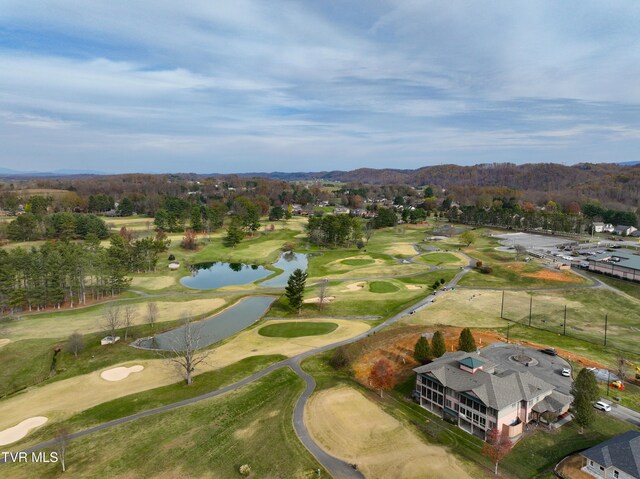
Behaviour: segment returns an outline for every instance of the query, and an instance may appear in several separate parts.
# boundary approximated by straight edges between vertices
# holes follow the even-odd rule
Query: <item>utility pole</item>
[[[529,327],[531,326],[532,318],[532,304],[533,296],[530,296],[530,303],[529,320]]]
[[[501,307],[501,311],[500,318],[503,319],[504,319],[503,314],[504,308],[504,304],[505,292],[503,289],[502,296]]]
[[[509,322],[507,326],[507,344],[509,344],[510,340],[510,330],[511,322]]]
[[[611,376],[611,372],[612,371],[608,370],[608,374],[607,389],[607,397],[609,397],[610,393]]]
[[[566,330],[567,312],[567,305],[565,305],[564,310],[564,314],[563,331],[563,335],[566,336]]]
[[[605,319],[604,336],[604,346],[608,345],[607,344],[607,336],[608,318],[608,314],[605,314]]]

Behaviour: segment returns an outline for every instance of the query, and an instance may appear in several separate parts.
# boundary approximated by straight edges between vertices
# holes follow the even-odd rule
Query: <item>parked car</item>
[[[597,401],[594,405],[595,408],[606,412],[610,412],[611,410],[611,406],[608,404],[602,401]]]
[[[563,368],[561,372],[561,375],[565,377],[569,377],[571,376],[571,372],[570,368]]]
[[[546,348],[539,350],[543,353],[552,356],[557,356],[557,353],[555,349],[551,348]]]

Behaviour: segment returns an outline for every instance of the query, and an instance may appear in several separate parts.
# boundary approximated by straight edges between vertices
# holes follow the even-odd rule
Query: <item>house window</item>
[[[592,467],[594,466],[594,462],[591,460],[589,460],[589,466]]]

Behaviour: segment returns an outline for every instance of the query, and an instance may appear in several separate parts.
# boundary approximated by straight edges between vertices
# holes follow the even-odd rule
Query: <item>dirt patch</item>
[[[11,341],[10,339],[4,338],[0,338],[0,348],[10,343]]]
[[[408,290],[419,290],[423,289],[423,287],[418,285],[406,284],[405,287]]]
[[[570,283],[581,283],[585,281],[582,278],[575,275],[569,271],[555,271],[544,269],[534,272],[522,272],[526,264],[518,263],[514,263],[505,266],[506,269],[519,273],[521,276],[547,281]]]
[[[303,302],[306,304],[319,304],[320,302],[320,298],[318,297],[314,297],[306,299]],[[335,300],[335,296],[326,296],[323,302],[326,303],[330,303]]]
[[[384,250],[385,253],[393,255],[412,256],[416,255],[417,252],[413,244],[409,243],[397,243],[392,246]]]
[[[462,327],[426,327],[418,328],[414,327],[399,331],[393,335],[388,335],[372,345],[351,364],[356,378],[362,385],[368,385],[368,379],[373,366],[379,359],[384,358],[391,361],[395,367],[398,383],[410,375],[412,369],[419,365],[413,358],[413,353],[415,345],[422,333],[434,333],[437,329],[444,333],[447,351],[457,351],[458,341]],[[504,341],[504,337],[497,333],[490,331],[471,330],[479,348],[497,341]]]
[[[593,479],[593,476],[587,473],[582,471],[581,468],[583,465],[583,458],[578,454],[567,457],[567,458],[562,461],[558,468],[558,472],[567,479]]]
[[[414,432],[399,421],[385,412],[374,402],[355,389],[347,387],[339,387],[321,391],[313,396],[305,409],[305,423],[314,439],[329,453],[351,463],[355,463],[365,476],[375,478],[381,477],[424,478],[427,470],[429,478],[472,478],[460,463],[445,447],[423,443]]]

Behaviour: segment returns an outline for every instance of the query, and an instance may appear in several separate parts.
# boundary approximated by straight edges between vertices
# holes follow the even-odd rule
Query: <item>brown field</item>
[[[548,281],[572,283],[582,283],[586,281],[583,278],[572,273],[569,270],[565,271],[544,269],[534,272],[521,272],[524,268],[524,264],[520,263],[512,263],[514,264],[505,265],[505,269],[517,272],[522,276]]]
[[[466,467],[446,447],[424,443],[414,431],[387,413],[357,390],[349,387],[337,387],[322,391],[312,396],[305,410],[305,423],[314,439],[329,453],[347,462],[356,464],[366,477],[375,478],[387,478],[396,477],[405,479],[432,478],[472,478]]]

